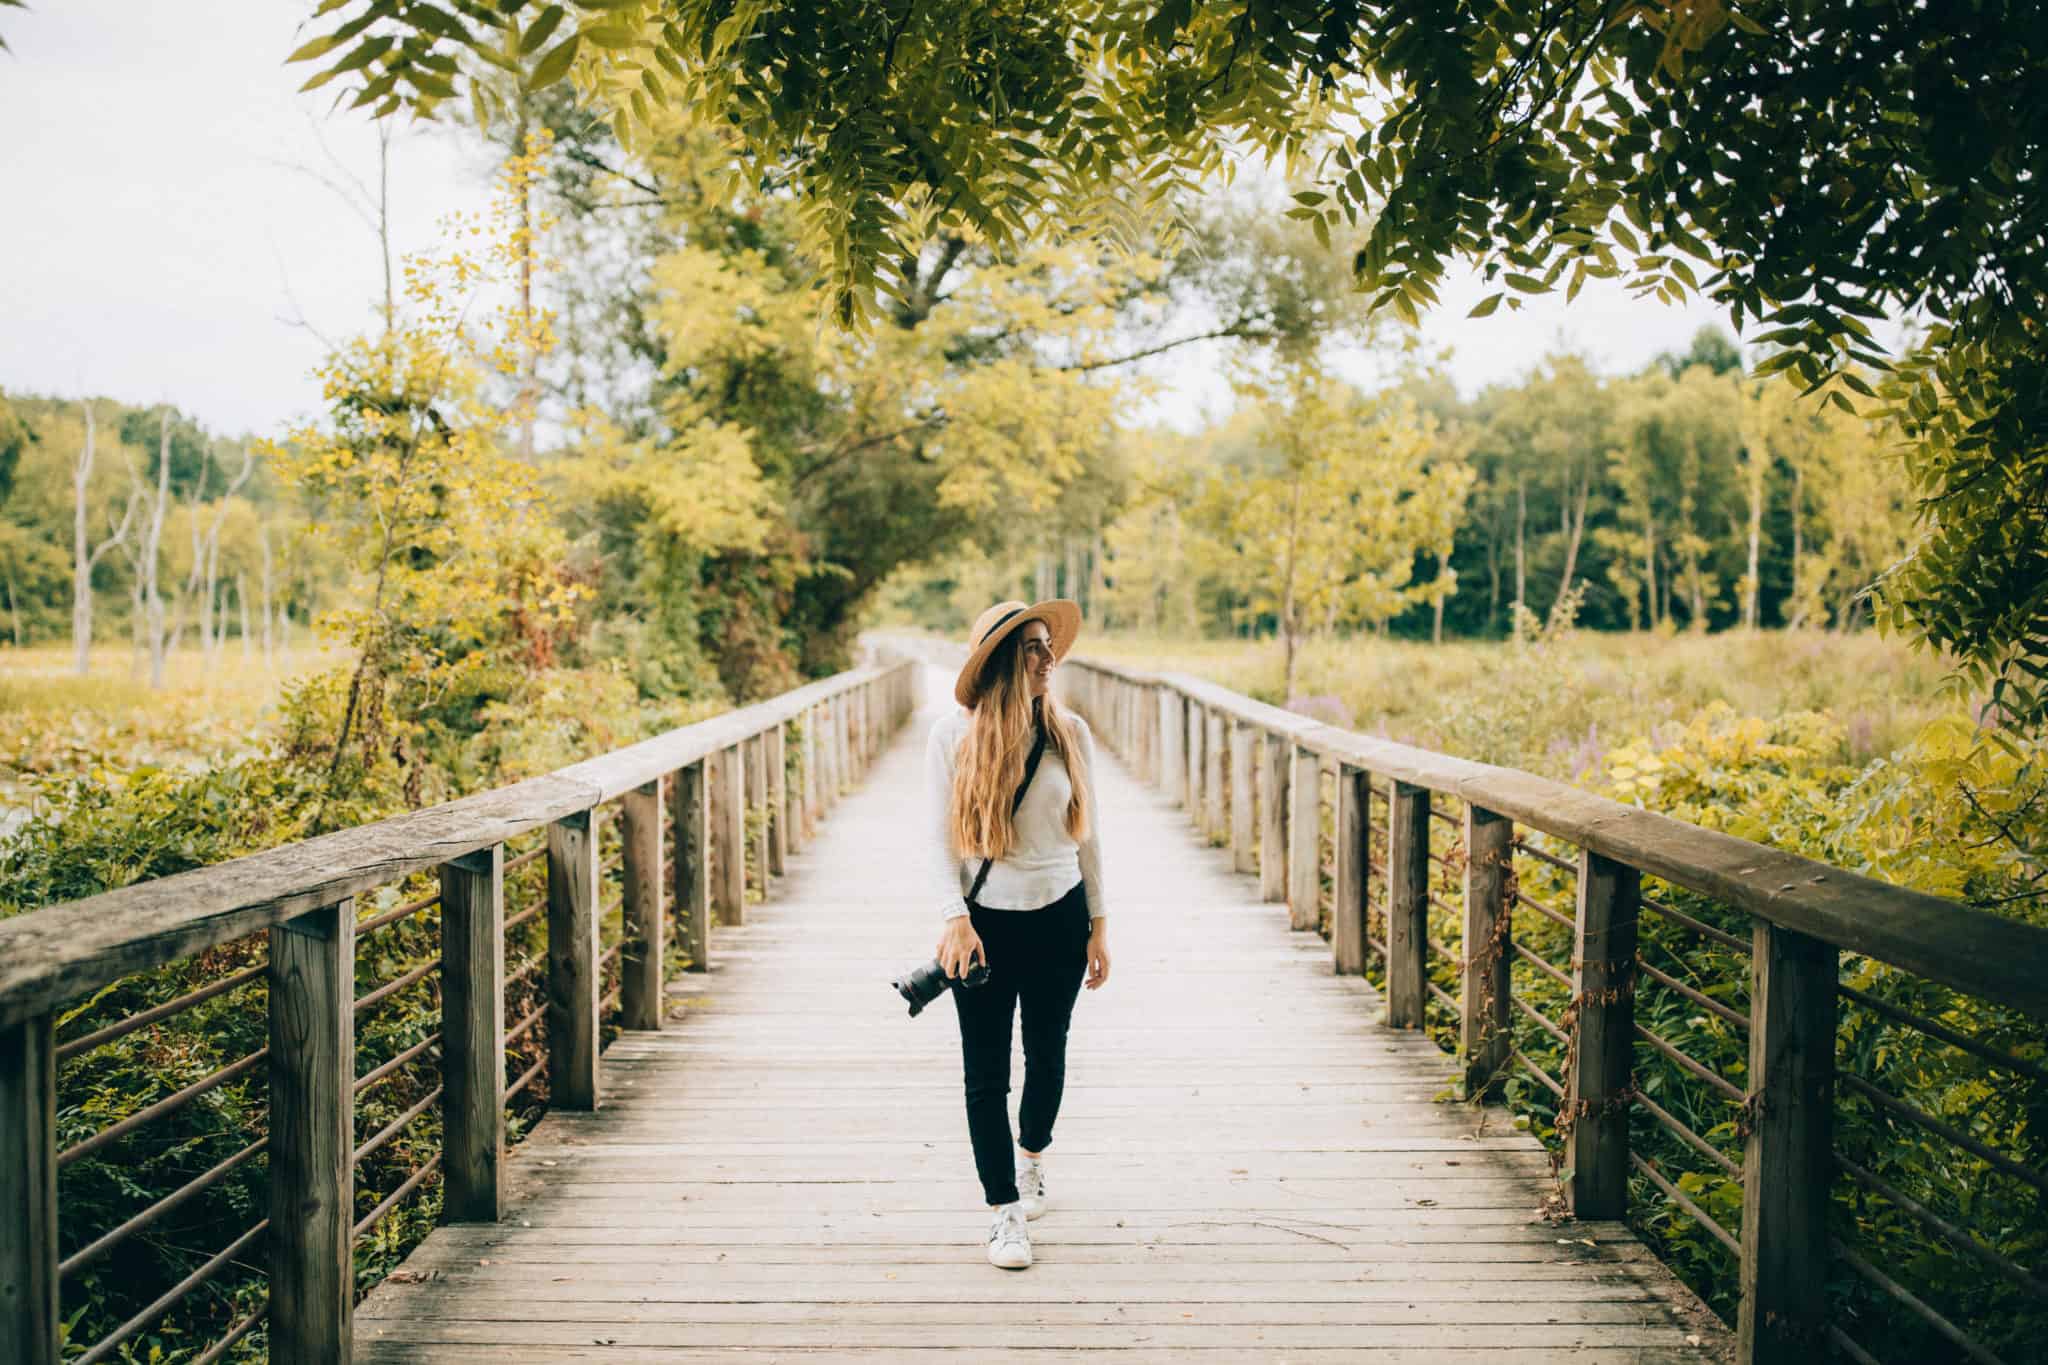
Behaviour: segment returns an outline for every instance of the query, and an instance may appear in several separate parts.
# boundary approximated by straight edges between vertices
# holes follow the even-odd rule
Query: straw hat
[[[1079,633],[1082,619],[1079,604],[1067,599],[1052,599],[1028,605],[1021,601],[1006,601],[988,608],[976,619],[968,635],[970,652],[958,675],[955,690],[956,700],[964,707],[972,708],[980,674],[990,655],[1005,638],[1031,621],[1042,621],[1048,627],[1054,663],[1064,658]]]

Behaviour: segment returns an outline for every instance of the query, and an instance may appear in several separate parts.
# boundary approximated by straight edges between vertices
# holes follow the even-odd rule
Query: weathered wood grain
[[[1320,798],[1320,758],[1311,750],[1297,746],[1290,740],[1285,742],[1291,751],[1291,775],[1289,783],[1288,856],[1287,898],[1290,928],[1300,931],[1314,931],[1320,929],[1321,835]]]
[[[1577,1217],[1620,1218],[1627,1212],[1629,1098],[1632,1093],[1635,973],[1639,879],[1635,869],[1586,851],[1580,856],[1574,961],[1575,1048],[1566,1086],[1566,1110],[1558,1121],[1566,1131],[1567,1200]]]
[[[709,757],[712,859],[714,867],[712,903],[718,922],[726,926],[744,923],[746,895],[745,858],[745,789],[743,757],[737,744]]]
[[[1810,1361],[1824,1346],[1828,1254],[1827,1221],[1833,1175],[1831,1133],[1837,1005],[1838,953],[1831,945],[1761,922],[1753,933],[1750,1050],[1750,1132],[1745,1144],[1739,1342],[1743,1358],[1765,1365]]]
[[[1205,730],[1203,745],[1204,761],[1202,831],[1211,843],[1224,843],[1228,838],[1225,780],[1227,758],[1226,716],[1219,710],[1205,710],[1203,717]]]
[[[710,873],[710,808],[707,776],[712,760],[704,759],[678,770],[671,784],[674,902],[679,924],[687,940],[691,973],[709,970],[711,886]]]
[[[1333,967],[1338,975],[1359,975],[1365,971],[1368,951],[1365,923],[1369,892],[1367,772],[1346,766],[1337,772],[1334,832],[1335,852],[1330,938]]]
[[[1514,827],[1512,821],[1483,808],[1467,806],[1464,818],[1466,865],[1464,871],[1462,945],[1464,968],[1461,995],[1461,1047],[1466,1060],[1466,1096],[1496,1098],[1512,1042],[1509,944],[1513,908],[1508,896]]]
[[[1261,733],[1258,739],[1257,776],[1260,807],[1260,826],[1257,855],[1261,900],[1270,903],[1286,902],[1287,862],[1286,810],[1288,803],[1288,776],[1291,741],[1268,733]]]
[[[628,792],[621,800],[621,843],[623,859],[623,948],[620,954],[620,1027],[653,1031],[661,1027],[663,1007],[663,971],[666,919],[664,900],[666,881],[663,857],[661,785],[658,781]]]
[[[1157,688],[1157,702],[1159,717],[1159,762],[1157,782],[1169,805],[1185,805],[1187,798],[1187,706],[1183,697],[1169,687]]]
[[[26,1365],[56,1365],[61,1353],[58,1343],[59,1305],[55,1049],[51,1016],[42,1014],[0,1030],[0,1312],[0,1357]]]
[[[1229,745],[1231,771],[1230,788],[1230,843],[1234,871],[1242,873],[1255,872],[1257,867],[1255,811],[1256,805],[1253,756],[1254,734],[1249,726],[1237,723],[1231,727]]]
[[[442,865],[440,872],[442,972],[443,1216],[452,1221],[496,1221],[502,1208],[501,1173],[505,1148],[501,1032],[504,1014],[503,846],[495,846]]]
[[[1393,784],[1388,816],[1387,929],[1387,967],[1388,1025],[1397,1028],[1420,1028],[1424,1026],[1427,971],[1428,854],[1430,850],[1429,791],[1397,780]]]
[[[269,932],[269,1262],[268,1345],[274,1359],[329,1365],[350,1358],[352,1297],[354,1009],[355,917],[352,899],[274,925]]]
[[[549,826],[547,846],[547,1055],[551,1105],[569,1110],[594,1110],[599,1102],[598,864],[596,814],[588,811],[565,817]]]

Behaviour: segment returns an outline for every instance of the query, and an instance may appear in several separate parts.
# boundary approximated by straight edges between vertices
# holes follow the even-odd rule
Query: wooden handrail
[[[618,797],[771,729],[882,676],[888,669],[868,666],[836,675],[770,699],[517,784],[225,862],[0,921],[0,1030],[135,971],[154,967],[291,920],[298,915],[484,849]]]
[[[1092,670],[1134,685],[1163,688],[1342,764],[1460,799],[1770,922],[2048,1021],[2048,930],[1622,803],[1527,772],[1479,763],[1323,724],[1184,674],[1148,672],[1076,657],[1064,667]]]
[[[622,1028],[659,1029],[664,1021],[663,943],[672,906],[701,970],[712,908],[726,924],[742,922],[746,809],[761,808],[757,883],[765,894],[800,837],[794,823],[820,815],[860,774],[916,703],[917,667],[908,661],[854,670],[514,786],[0,922],[0,1356],[29,1365],[55,1365],[59,1352],[59,1294],[55,1008],[110,981],[267,929],[270,1045],[245,1063],[264,1062],[269,1080],[269,1217],[230,1250],[268,1234],[270,1350],[276,1359],[338,1365],[351,1357],[352,1242],[438,1171],[445,1175],[444,1219],[489,1222],[500,1215],[506,1103],[546,1066],[553,1106],[590,1109],[601,1103],[600,1016],[616,1001]],[[441,1083],[360,1150],[353,1143],[356,1011],[422,977],[435,964],[441,973]],[[546,827],[546,1055],[501,1091],[504,1049],[527,1025],[505,1030],[505,871],[540,854],[505,858],[505,840]],[[393,915],[441,903],[441,955],[362,998],[355,995],[355,895],[432,867],[440,892]],[[352,1220],[355,1161],[438,1102],[445,1144],[360,1221]],[[600,806],[621,798],[621,940],[600,953]],[[201,1281],[188,1277],[87,1351],[102,1359]],[[804,799],[785,790],[786,726],[803,722]],[[71,1149],[107,1147],[162,1112],[156,1105]],[[424,1042],[369,1074],[371,1081],[425,1052]],[[615,958],[622,978],[608,994],[600,983]],[[664,853],[663,823],[673,827],[673,867]],[[713,860],[723,861],[715,894],[706,877]],[[158,1214],[145,1209],[119,1235]]]

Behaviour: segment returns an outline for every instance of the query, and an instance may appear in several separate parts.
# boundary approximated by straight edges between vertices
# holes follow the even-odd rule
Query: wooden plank
[[[1190,704],[1186,710],[1187,727],[1185,748],[1187,763],[1185,808],[1192,823],[1199,832],[1203,828],[1206,775],[1205,753],[1207,732],[1206,718],[1200,706]]]
[[[1243,873],[1256,872],[1255,825],[1255,798],[1253,755],[1254,734],[1249,726],[1237,725],[1232,728],[1229,741],[1231,771],[1230,790],[1230,836],[1234,870]]]
[[[711,903],[710,855],[711,815],[707,775],[711,760],[702,760],[677,771],[671,783],[674,902],[679,924],[688,944],[691,973],[709,970],[710,907]]]
[[[744,771],[741,753],[736,745],[706,759],[710,776],[711,826],[711,857],[715,869],[710,898],[719,925],[738,925],[744,923],[745,891],[744,827]]]
[[[1227,759],[1226,721],[1223,712],[1210,710],[1204,712],[1205,731],[1203,744],[1204,774],[1202,831],[1211,844],[1221,844],[1227,839],[1228,827],[1225,805],[1225,766]]]
[[[1465,1060],[1465,1094],[1497,1100],[1512,1044],[1510,987],[1512,904],[1508,896],[1514,826],[1511,820],[1483,808],[1467,806],[1464,819],[1463,952],[1464,967],[1461,978],[1461,1047]]]
[[[1423,788],[1397,781],[1393,785],[1389,814],[1387,905],[1387,1021],[1390,1027],[1419,1029],[1424,1026],[1427,972],[1429,815],[1429,792]]]
[[[818,734],[823,712],[814,708],[801,717],[801,755],[802,767],[800,824],[806,841],[814,833],[819,813],[819,767],[821,756]]]
[[[1321,867],[1320,760],[1312,750],[1296,747],[1288,740],[1292,760],[1289,795],[1287,896],[1290,928],[1299,931],[1319,931],[1321,916]]]
[[[1567,1079],[1566,1154],[1568,1204],[1577,1217],[1620,1218],[1627,1214],[1628,1116],[1632,1091],[1633,1017],[1639,878],[1637,871],[1590,852],[1582,852],[1579,869],[1574,961],[1576,1031],[1573,1066]]]
[[[352,899],[274,925],[269,933],[269,1129],[268,1166],[270,1194],[268,1344],[273,1358],[323,1365],[350,1359],[352,1299],[354,1008],[355,917]]]
[[[46,1013],[0,1030],[0,1357],[26,1365],[55,1365],[59,1360],[59,1300],[55,1044],[52,1017]]]
[[[1339,975],[1362,975],[1367,964],[1366,917],[1369,890],[1367,810],[1369,773],[1345,766],[1338,771],[1336,790],[1335,865],[1331,928],[1331,947],[1334,970]]]
[[[1744,1153],[1738,1344],[1739,1358],[1765,1365],[1809,1361],[1824,1349],[1829,1263],[1827,1220],[1833,1176],[1831,1128],[1837,1012],[1838,953],[1831,945],[1758,921],[1753,931],[1751,1011],[1749,1132]]]
[[[547,846],[547,1050],[551,1108],[594,1110],[599,1102],[598,882],[597,832],[594,812],[581,812],[550,825]]]
[[[763,901],[769,896],[772,869],[769,848],[770,799],[768,786],[765,736],[757,735],[744,742],[743,748],[745,756],[746,838],[752,872],[752,884]]]
[[[439,874],[441,905],[441,1006],[443,1110],[443,1217],[454,1222],[495,1222],[502,1212],[501,1172],[506,1142],[503,1085],[504,955],[503,846],[494,847],[442,865]]]
[[[621,1029],[656,1030],[662,1027],[666,913],[664,903],[666,880],[663,859],[661,783],[656,782],[627,793],[621,800],[621,840],[623,863],[623,947],[620,954]]]

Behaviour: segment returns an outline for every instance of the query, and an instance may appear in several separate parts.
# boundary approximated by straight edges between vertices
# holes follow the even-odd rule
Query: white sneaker
[[[992,1216],[987,1246],[987,1258],[994,1267],[1009,1269],[1024,1269],[1032,1265],[1032,1253],[1026,1219],[1019,1202],[997,1206]]]
[[[1046,1210],[1044,1179],[1041,1161],[1026,1158],[1018,1163],[1016,1170],[1015,1182],[1019,1192],[1019,1201],[1026,1219],[1034,1220],[1040,1217]]]

